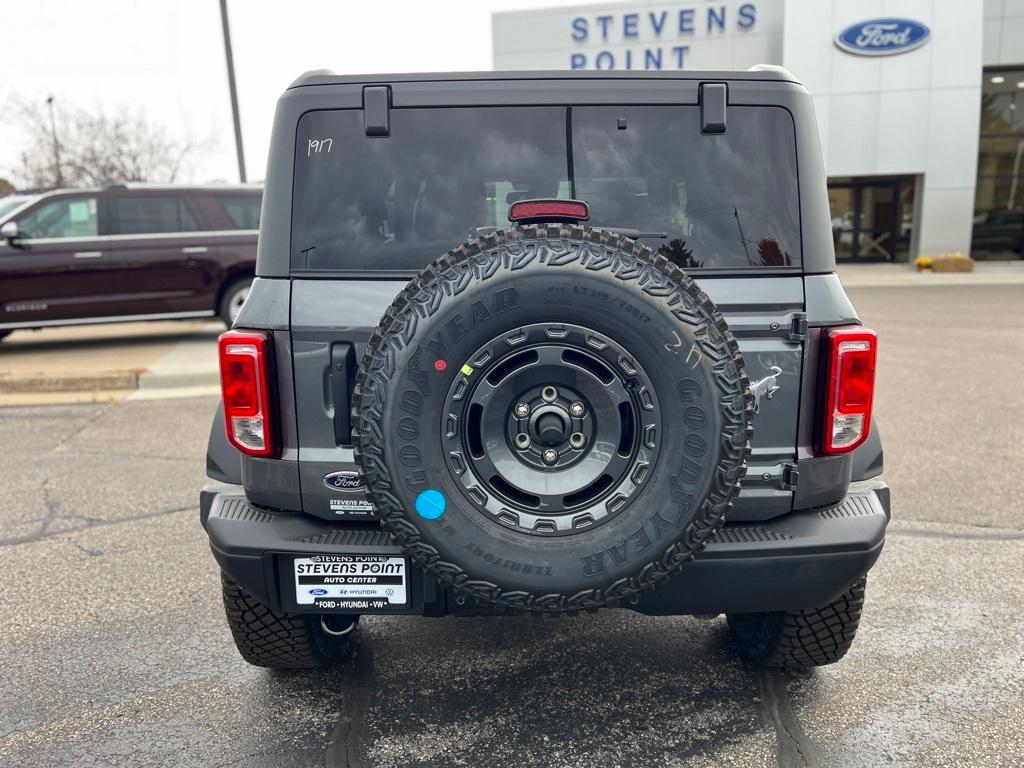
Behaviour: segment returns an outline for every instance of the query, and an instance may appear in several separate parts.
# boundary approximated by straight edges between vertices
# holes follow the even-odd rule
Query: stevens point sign
[[[613,9],[577,15],[570,18],[570,36],[575,49],[570,52],[570,69],[625,70],[680,70],[686,68],[690,41],[697,37],[710,37],[737,32],[749,32],[756,27],[758,19],[758,5],[754,2],[640,7],[626,11]]]

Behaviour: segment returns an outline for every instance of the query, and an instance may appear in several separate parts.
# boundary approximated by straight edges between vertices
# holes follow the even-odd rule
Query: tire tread
[[[664,583],[702,548],[711,534],[722,525],[737,493],[750,451],[754,400],[738,344],[714,303],[681,268],[637,240],[606,230],[576,225],[528,225],[492,233],[464,243],[429,265],[401,291],[371,336],[356,376],[352,409],[355,460],[384,526],[417,565],[443,582],[483,604],[541,613],[558,613],[617,604]],[[380,450],[386,431],[382,421],[384,388],[388,379],[395,374],[395,351],[411,341],[419,318],[433,315],[443,296],[457,296],[473,277],[485,280],[503,267],[513,271],[529,261],[524,243],[569,240],[607,248],[611,256],[590,258],[584,265],[588,271],[607,272],[619,281],[636,283],[649,296],[660,298],[680,320],[694,325],[703,350],[717,359],[714,368],[720,390],[724,429],[720,457],[708,494],[682,537],[634,575],[603,589],[590,589],[570,595],[557,593],[540,594],[503,590],[499,585],[471,577],[458,563],[443,561],[435,547],[424,541],[418,528],[391,490],[392,480]],[[549,257],[541,262],[556,267],[573,260]],[[697,309],[685,307],[681,291]]]
[[[823,607],[796,611],[749,614],[731,614],[727,617],[742,654],[753,662],[763,666],[780,668],[803,669],[832,664],[844,657],[853,643],[862,612],[865,597],[866,577],[862,577],[837,599]]]
[[[280,669],[312,669],[328,666],[337,659],[344,644],[337,639],[323,637],[308,615],[279,613],[257,600],[241,586],[222,573],[222,593],[227,621],[237,648],[242,657],[251,665]]]

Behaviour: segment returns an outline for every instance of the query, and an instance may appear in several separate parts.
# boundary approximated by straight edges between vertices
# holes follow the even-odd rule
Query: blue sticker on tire
[[[434,489],[428,489],[420,493],[417,497],[415,503],[416,512],[423,518],[429,520],[434,520],[438,519],[444,515],[446,508],[446,498],[441,492]]]

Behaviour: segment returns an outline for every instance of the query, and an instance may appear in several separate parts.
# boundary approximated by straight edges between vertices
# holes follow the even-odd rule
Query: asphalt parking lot
[[[196,502],[214,397],[197,397],[0,408],[0,581],[0,765],[394,766],[720,766],[1018,766],[1024,759],[1024,506],[1012,472],[1024,463],[1024,286],[862,287],[849,290],[863,319],[880,333],[879,416],[895,513],[886,548],[868,583],[868,599],[858,639],[845,661],[806,675],[755,671],[736,660],[722,619],[652,618],[611,610],[578,618],[432,619],[365,619],[352,659],[331,673],[276,674],[249,667],[235,653],[219,604],[217,572],[198,521]]]

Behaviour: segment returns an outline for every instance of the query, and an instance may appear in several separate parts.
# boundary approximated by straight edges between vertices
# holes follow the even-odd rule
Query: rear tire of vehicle
[[[805,669],[831,664],[843,658],[853,643],[864,603],[866,578],[860,579],[836,600],[821,608],[795,611],[727,615],[728,624],[741,654],[750,661],[761,666],[780,668]]]
[[[222,294],[218,307],[218,315],[228,328],[232,327],[250,290],[254,277],[248,276],[234,280],[227,285]]]
[[[237,649],[245,661],[255,666],[286,670],[316,669],[331,666],[345,657],[359,619],[358,615],[352,617],[351,623],[347,628],[336,621],[349,617],[332,616],[333,624],[324,629],[321,615],[277,613],[259,601],[222,572],[222,592],[227,620]]]

